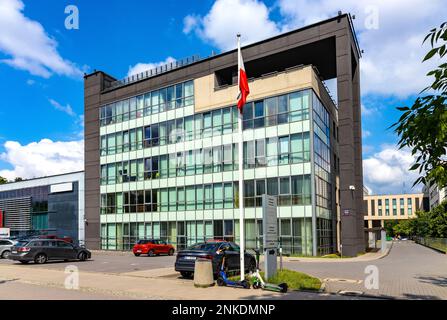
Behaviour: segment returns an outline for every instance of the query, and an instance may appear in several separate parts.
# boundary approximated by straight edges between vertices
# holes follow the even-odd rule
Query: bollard
[[[197,287],[204,288],[209,287],[214,285],[214,280],[212,268],[212,261],[207,259],[197,259],[195,263],[194,274],[194,286]]]

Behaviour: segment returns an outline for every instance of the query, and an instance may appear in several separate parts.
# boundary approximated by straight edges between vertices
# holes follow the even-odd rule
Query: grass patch
[[[321,285],[321,281],[317,278],[311,276],[304,273],[286,269],[282,269],[284,270],[279,270],[275,276],[270,278],[266,282],[274,284],[287,283],[289,290],[307,290],[316,291],[320,289]],[[229,280],[236,281],[241,278],[238,276],[232,276]],[[248,274],[245,278],[249,279],[251,286],[253,283],[252,279]],[[260,273],[265,281],[264,272],[260,272]]]

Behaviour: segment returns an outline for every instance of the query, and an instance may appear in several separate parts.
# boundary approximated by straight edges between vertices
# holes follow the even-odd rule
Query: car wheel
[[[141,256],[140,255],[140,253],[135,253],[134,255],[137,257]]]
[[[86,261],[87,259],[87,254],[85,252],[81,252],[78,257],[79,260],[82,261]]]
[[[180,272],[183,278],[189,279],[192,278],[192,272],[187,272],[183,271],[181,272]]]
[[[47,257],[46,255],[41,253],[41,254],[36,255],[34,259],[34,262],[37,264],[43,264],[47,262]]]
[[[6,259],[8,259],[11,252],[7,250],[6,250],[2,253],[1,258]]]
[[[174,253],[174,249],[170,249],[168,253],[169,256],[172,256]]]
[[[148,255],[149,257],[153,257],[155,255],[154,250],[153,251],[152,249],[148,251]]]

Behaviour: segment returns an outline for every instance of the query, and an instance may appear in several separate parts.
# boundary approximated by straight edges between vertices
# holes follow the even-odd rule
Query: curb
[[[394,241],[391,241],[391,245],[382,256],[381,256],[376,259],[373,260],[376,260],[384,258],[389,255],[394,244]]]
[[[324,293],[326,290],[326,286],[327,280],[325,279],[321,280],[323,279],[320,279],[321,283],[322,283],[320,289],[317,291],[320,293]]]

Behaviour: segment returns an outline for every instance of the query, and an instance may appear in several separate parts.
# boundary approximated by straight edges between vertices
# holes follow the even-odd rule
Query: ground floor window
[[[115,223],[101,224],[101,245],[103,250],[130,250],[139,239],[159,239],[174,245],[178,251],[198,242],[203,242],[212,239],[219,239],[240,243],[240,227],[239,220],[223,219],[214,220],[174,221]],[[278,220],[279,243],[285,255],[312,255],[312,218],[282,218]],[[247,250],[262,249],[263,235],[262,219],[245,219],[245,237]],[[321,231],[318,235],[320,240],[324,230],[325,239],[331,236],[331,231],[325,230],[331,225],[323,223]],[[332,245],[323,241],[323,245],[319,245],[319,254],[324,254]],[[318,219],[321,224],[323,219]]]

